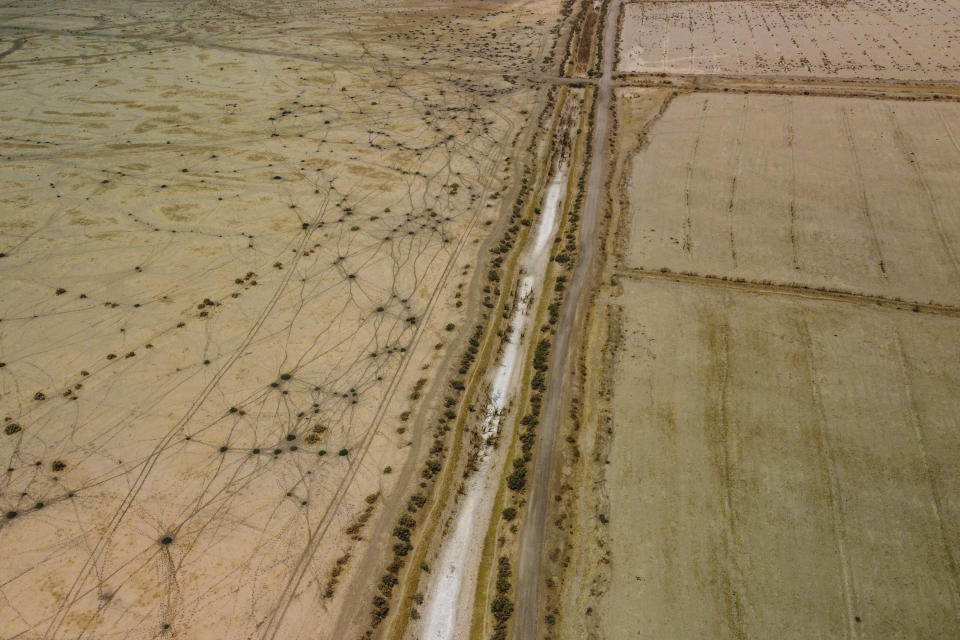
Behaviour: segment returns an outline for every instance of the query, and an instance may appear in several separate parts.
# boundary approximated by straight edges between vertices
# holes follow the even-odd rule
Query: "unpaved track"
[[[577,327],[584,295],[594,259],[599,212],[607,178],[607,163],[605,159],[609,126],[609,113],[617,22],[622,0],[613,0],[608,7],[603,44],[603,71],[599,85],[592,145],[592,157],[582,215],[579,260],[562,307],[553,349],[552,360],[543,412],[538,432],[538,441],[529,496],[530,502],[521,542],[516,588],[516,613],[514,637],[521,640],[536,638],[540,611],[540,587],[543,582],[541,571],[543,562],[546,518],[558,428],[565,404],[565,380],[569,367],[569,356],[572,331]]]

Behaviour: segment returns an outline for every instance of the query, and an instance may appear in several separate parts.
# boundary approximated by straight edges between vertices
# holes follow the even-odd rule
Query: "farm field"
[[[938,638],[956,635],[960,608],[960,430],[958,422],[960,280],[955,254],[960,236],[957,180],[959,108],[948,102],[622,88],[617,93],[618,128],[607,257],[584,337],[579,431],[571,430],[553,518],[566,537],[555,537],[551,580],[562,580],[552,613],[558,617],[558,638],[838,638]]]
[[[367,541],[394,518],[426,452],[423,424],[409,419],[440,386],[444,362],[461,333],[473,330],[467,286],[513,175],[514,144],[545,89],[517,78],[538,74],[558,12],[549,1],[502,8],[470,3],[449,7],[400,2],[378,4],[213,2],[100,3],[84,8],[41,1],[0,6],[0,396],[2,476],[0,480],[0,614],[4,637],[356,638],[369,623],[374,571],[388,551]]]
[[[619,72],[661,73],[779,75],[860,79],[865,80],[960,81],[960,4],[952,0],[926,0],[908,3],[897,0],[863,0],[856,2],[728,0],[713,2],[666,1],[636,2],[625,5],[620,44]]]
[[[676,97],[651,132],[647,148],[629,166],[626,197],[632,205],[624,266],[651,269],[833,289],[927,303],[960,304],[960,218],[956,204],[960,199],[956,168],[960,160],[960,104],[793,96],[697,93]]]
[[[941,638],[953,636],[957,623],[957,564],[960,547],[960,432],[957,427],[960,344],[956,339],[957,319],[836,302],[804,301],[660,280],[622,279],[622,341],[613,381],[613,433],[607,476],[612,562],[601,627],[604,638],[865,637]]]

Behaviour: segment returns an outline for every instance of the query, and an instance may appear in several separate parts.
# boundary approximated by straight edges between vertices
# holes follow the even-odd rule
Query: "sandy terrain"
[[[342,593],[350,571],[329,583],[336,559],[365,553],[361,524],[400,490],[391,480],[421,457],[419,426],[402,422],[439,362],[466,316],[459,290],[499,209],[514,138],[540,90],[514,78],[542,71],[532,63],[543,50],[555,15],[547,3],[511,7],[461,6],[456,10],[391,3],[376,7],[345,3],[165,3],[61,9],[58,2],[0,7],[0,278],[0,399],[4,424],[0,450],[7,467],[0,484],[1,616],[5,635],[13,637],[236,638],[345,637],[331,622],[343,606],[367,621],[370,617]]]
[[[960,80],[960,4],[952,0],[924,0],[916,3],[897,0],[864,0],[857,2],[799,1],[725,0],[714,2],[661,1],[633,3],[625,6],[620,55],[621,72],[722,73],[920,80]]]
[[[629,177],[629,199],[635,210],[630,225],[627,266],[798,284],[921,301],[954,304],[960,302],[960,186],[955,169],[960,161],[960,104],[699,93],[676,98],[653,129],[643,159],[634,162]]]

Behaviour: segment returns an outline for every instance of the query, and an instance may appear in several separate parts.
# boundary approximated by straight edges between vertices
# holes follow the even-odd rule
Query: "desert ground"
[[[0,617],[4,637],[31,638],[317,638],[356,637],[369,625],[374,579],[389,562],[388,546],[368,540],[391,528],[407,492],[415,490],[429,441],[425,421],[411,418],[440,385],[444,364],[475,323],[467,286],[511,182],[515,143],[546,88],[537,81],[558,17],[554,3],[490,4],[201,2],[101,3],[73,6],[41,1],[0,6],[0,301],[0,393],[3,421],[0,449],[6,467],[0,482]]]

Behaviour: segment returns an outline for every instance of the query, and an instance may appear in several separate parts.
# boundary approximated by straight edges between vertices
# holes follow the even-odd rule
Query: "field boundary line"
[[[759,294],[789,296],[886,308],[950,317],[960,317],[960,306],[904,300],[877,295],[865,294],[833,289],[822,289],[794,283],[782,283],[729,278],[711,275],[704,275],[640,268],[620,267],[614,271],[614,275],[634,279],[654,279],[701,286],[729,288]]]
[[[858,79],[828,78],[816,76],[802,77],[767,75],[727,75],[651,72],[619,72],[614,81],[615,87],[632,87],[671,86],[677,89],[704,92],[718,92],[727,91],[838,97],[954,101],[960,100],[960,84],[952,81],[932,81],[926,82],[889,80],[865,81]]]

